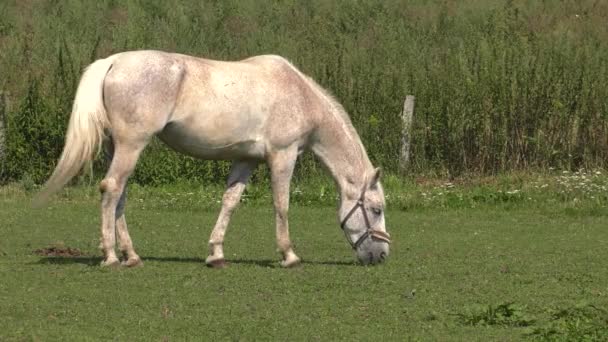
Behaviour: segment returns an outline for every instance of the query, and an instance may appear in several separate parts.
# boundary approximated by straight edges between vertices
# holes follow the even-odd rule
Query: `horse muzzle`
[[[364,265],[373,265],[382,263],[386,261],[389,255],[389,248],[390,240],[387,235],[387,234],[383,232],[387,236],[382,236],[382,238],[378,238],[374,236],[376,234],[371,234],[368,238],[355,249],[357,257],[360,263]]]

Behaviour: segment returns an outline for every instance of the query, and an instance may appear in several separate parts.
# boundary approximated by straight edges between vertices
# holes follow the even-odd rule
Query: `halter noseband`
[[[349,212],[344,218],[341,223],[341,228],[344,232],[348,242],[349,242],[351,246],[355,251],[368,237],[382,241],[390,244],[391,243],[389,234],[383,231],[377,230],[372,228],[370,223],[364,203],[364,199],[366,188],[364,188],[360,197],[357,202]],[[353,243],[350,237],[345,230],[345,226],[350,217],[353,215],[357,208],[361,208],[366,226],[366,231]]]

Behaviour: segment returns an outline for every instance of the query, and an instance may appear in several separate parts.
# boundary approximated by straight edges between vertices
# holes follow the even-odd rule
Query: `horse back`
[[[180,151],[200,157],[221,158],[223,150],[233,151],[227,158],[246,157],[248,153],[261,158],[268,149],[285,147],[294,143],[303,145],[314,126],[321,106],[316,95],[307,83],[289,62],[278,56],[259,56],[236,62],[213,61],[184,55],[152,51],[137,51],[120,54],[107,76],[105,87],[110,112],[115,113],[112,121],[134,124],[152,130],[171,146]]]

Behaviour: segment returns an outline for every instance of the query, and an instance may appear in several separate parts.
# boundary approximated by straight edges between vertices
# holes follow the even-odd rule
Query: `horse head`
[[[364,265],[380,263],[386,260],[389,254],[390,235],[386,232],[384,212],[385,204],[383,188],[380,183],[380,169],[376,169],[371,179],[365,181],[363,187],[357,195],[343,193],[339,211],[339,218],[341,223],[341,227],[348,241],[355,252],[359,261]]]

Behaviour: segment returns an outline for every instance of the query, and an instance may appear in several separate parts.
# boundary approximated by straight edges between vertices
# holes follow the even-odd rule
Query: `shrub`
[[[417,100],[412,135],[411,173],[430,173],[454,176],[466,173],[493,174],[500,172],[533,168],[589,169],[608,166],[608,30],[608,3],[589,0],[552,2],[477,1],[377,1],[236,1],[208,2],[121,1],[48,0],[32,2],[2,2],[0,22],[0,89],[12,92],[12,102],[22,104],[8,114],[10,146],[2,181],[17,179],[27,172],[36,182],[45,178],[60,153],[63,131],[81,68],[98,58],[129,49],[160,49],[214,58],[233,60],[256,54],[274,53],[284,56],[335,94],[350,114],[374,163],[393,173],[397,171],[401,129],[400,112],[405,94],[414,94]],[[199,161],[176,154],[155,142],[145,153],[133,179],[145,185],[192,178],[222,183],[229,168],[228,163]],[[318,174],[319,167],[312,157],[304,157],[296,176]]]

